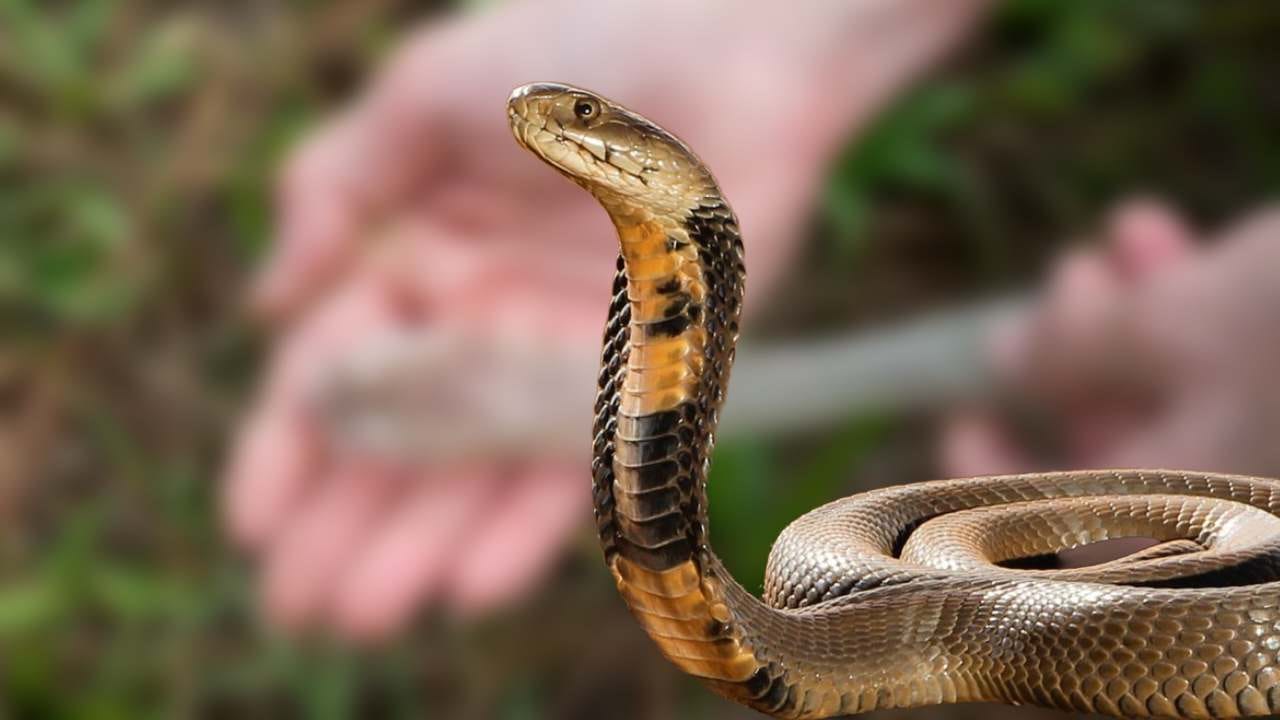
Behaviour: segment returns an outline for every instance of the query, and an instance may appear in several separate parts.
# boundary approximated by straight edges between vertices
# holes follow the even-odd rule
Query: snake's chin
[[[668,659],[721,694],[778,717],[829,718],[877,709],[963,701],[998,701],[1138,717],[1236,717],[1280,712],[1280,485],[1267,479],[1162,470],[1100,470],[935,481],[868,492],[816,508],[785,529],[770,552],[763,601],[735,583],[708,545],[706,475],[737,336],[746,273],[737,219],[707,168],[683,142],[637,114],[585,90],[538,82],[515,90],[507,104],[517,142],[595,195],[615,223],[621,249],[604,338],[593,438],[592,477],[597,526],[606,561],[628,606]],[[1053,573],[1000,566],[999,561],[1051,553],[1081,542],[1138,535],[1192,541],[1204,550]]]
[[[587,167],[587,161],[582,155],[586,152],[561,133],[554,132],[543,122],[535,122],[519,112],[515,106],[509,104],[508,111],[509,123],[513,136],[520,146],[533,153],[564,175],[578,183],[582,177],[591,175],[591,168]]]

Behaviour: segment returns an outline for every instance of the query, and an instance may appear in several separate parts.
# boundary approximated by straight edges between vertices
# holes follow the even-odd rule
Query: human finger
[[[255,279],[251,300],[252,308],[264,318],[278,321],[296,315],[297,311],[337,274],[360,240],[360,221],[354,189],[358,186],[353,171],[359,156],[357,147],[362,130],[355,124],[353,115],[334,121],[311,135],[295,150],[284,164],[277,192],[277,218],[271,253]]]
[[[1081,249],[1066,256],[1059,264],[1038,307],[1032,313],[1020,342],[1021,357],[1011,364],[1012,372],[1005,380],[1060,412],[1088,405],[1101,398],[1111,402],[1123,399],[1141,400],[1156,390],[1160,376],[1161,352],[1144,329],[1144,319],[1136,314],[1134,297],[1101,252]]]
[[[473,526],[483,514],[497,484],[497,469],[490,467],[479,466],[444,471],[435,470],[417,477],[409,497],[385,518],[342,576],[341,585],[330,610],[340,631],[350,638],[361,641],[380,639],[409,620],[414,611],[441,592],[449,567],[465,554],[465,548],[471,542]]]
[[[351,109],[305,140],[284,165],[278,192],[278,216],[274,249],[254,288],[254,308],[267,318],[288,318],[339,275],[362,244],[372,241],[379,218],[402,205],[415,189],[429,183],[442,151],[441,141],[450,135],[441,131],[441,106],[449,102],[433,89],[440,83],[424,82],[423,66],[429,62],[423,52],[409,53],[390,63],[370,92]],[[410,75],[415,79],[411,88],[395,79]]]
[[[1127,280],[1140,280],[1154,273],[1177,264],[1189,257],[1196,245],[1192,229],[1170,206],[1155,199],[1139,198],[1122,204],[1112,213],[1107,226],[1109,253],[1118,272]]]
[[[945,420],[940,434],[939,459],[944,475],[950,477],[966,477],[1023,472],[1032,469],[1033,464],[1014,440],[1002,422],[990,412],[970,410],[963,410]]]
[[[345,463],[335,468],[319,489],[304,502],[268,550],[263,573],[262,589],[263,601],[268,617],[286,628],[301,628],[315,621],[333,593],[344,568],[369,540],[375,523],[395,496],[398,479],[393,471],[364,463]]]
[[[465,546],[452,570],[449,601],[455,611],[464,616],[482,614],[523,595],[544,575],[561,552],[566,540],[588,517],[589,483],[583,466],[561,462],[539,462],[515,477],[474,531],[474,539]]]
[[[268,544],[307,485],[317,466],[319,451],[317,440],[306,420],[284,405],[262,408],[242,426],[224,482],[223,507],[224,523],[233,540],[247,549],[258,550]]]

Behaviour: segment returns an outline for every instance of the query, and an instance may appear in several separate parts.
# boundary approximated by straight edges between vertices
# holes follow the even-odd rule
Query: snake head
[[[668,213],[696,206],[702,198],[719,193],[714,180],[687,145],[649,120],[593,92],[563,84],[533,83],[514,89],[507,103],[511,128],[518,143],[592,193],[610,209],[646,207]]]

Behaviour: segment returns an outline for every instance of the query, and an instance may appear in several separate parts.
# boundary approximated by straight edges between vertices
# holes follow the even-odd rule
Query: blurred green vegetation
[[[566,564],[552,591],[506,617],[462,630],[428,619],[393,648],[373,654],[280,640],[256,625],[244,571],[217,532],[215,481],[226,439],[258,366],[261,347],[237,306],[242,289],[269,237],[271,173],[284,149],[357,84],[419,6],[390,0],[208,3],[0,0],[0,329],[0,718],[291,717],[585,717],[616,692],[649,699],[627,707],[625,717],[706,717],[729,712],[666,671],[621,612],[589,541]],[[1241,0],[1013,0],[1004,4],[971,51],[902,98],[836,165],[825,194],[803,280],[788,288],[787,316],[770,317],[773,329],[844,324],[1029,281],[1062,239],[1085,232],[1115,199],[1139,189],[1164,194],[1202,222],[1216,223],[1274,194],[1280,181],[1280,63],[1274,45],[1280,26],[1280,4]],[[794,515],[851,489],[928,474],[927,437],[918,418],[857,418],[828,436],[799,442],[726,444],[718,449],[712,478],[713,532],[731,567],[749,586],[759,585],[768,544]],[[581,657],[606,637],[619,651]]]

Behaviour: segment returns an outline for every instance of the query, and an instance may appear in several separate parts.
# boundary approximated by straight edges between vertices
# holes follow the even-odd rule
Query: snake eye
[[[576,116],[582,119],[589,119],[598,114],[598,108],[594,102],[587,100],[578,100],[574,106],[574,112]]]

